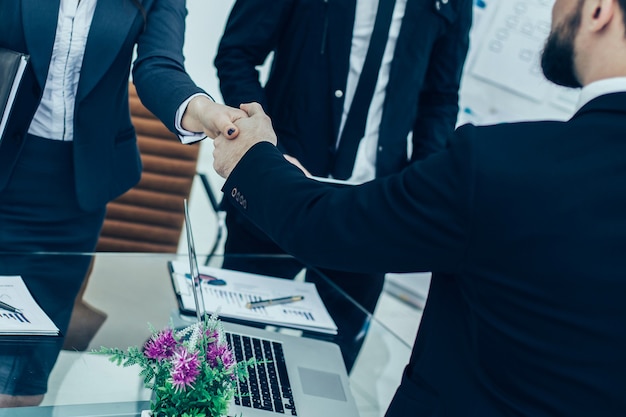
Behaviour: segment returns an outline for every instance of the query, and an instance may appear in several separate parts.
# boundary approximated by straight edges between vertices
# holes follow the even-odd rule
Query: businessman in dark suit
[[[259,102],[272,118],[278,138],[278,148],[315,176],[345,179],[360,183],[399,172],[412,161],[422,159],[445,146],[445,140],[455,127],[458,110],[458,93],[461,75],[468,48],[468,39],[472,16],[472,0],[287,0],[283,1],[239,0],[233,6],[216,55],[215,62],[225,103],[234,106],[249,102]],[[226,223],[228,231],[224,249],[226,254],[258,253],[269,254],[285,252],[226,202]],[[384,282],[384,273],[350,274],[345,271],[324,270],[326,276],[330,277],[361,305],[370,311],[374,310]],[[339,340],[347,367],[351,369],[363,337],[363,323],[351,316],[344,307],[322,294],[329,310],[342,329]],[[299,262],[267,262],[249,257],[226,256],[222,267],[290,278],[294,277],[304,266]],[[342,148],[345,137],[341,132],[354,120],[366,127],[355,154],[348,159],[353,166],[340,175],[337,143]],[[379,64],[370,64],[368,52],[378,40],[376,29],[387,5],[392,9],[388,31],[383,33],[384,54]],[[375,65],[378,75],[374,95],[370,98],[355,99],[365,72],[368,65]],[[263,86],[256,67],[264,63],[272,52],[273,56],[268,81]],[[310,269],[305,279],[315,282],[320,278]],[[361,103],[367,107],[367,112],[352,114]]]
[[[141,173],[141,162],[134,129],[129,115],[128,84],[133,56],[133,80],[142,102],[186,143],[223,132],[230,136],[237,134],[232,119],[246,115],[242,111],[215,104],[190,78],[184,69],[182,52],[186,11],[184,0],[0,0],[0,47],[30,55],[30,62],[0,146],[0,275],[21,275],[33,296],[65,335],[75,298],[91,260],[88,256],[61,256],[27,255],[37,252],[88,253],[94,250],[102,224],[107,203],[137,183]],[[0,346],[0,407],[39,404],[47,388],[47,379],[62,344]]]
[[[446,150],[412,165],[399,174],[356,187],[337,187],[307,179],[274,148],[275,138],[268,119],[256,104],[242,106],[254,117],[239,124],[242,134],[235,141],[219,137],[215,141],[215,167],[226,179],[224,194],[249,218],[289,252],[315,265],[349,271],[433,271],[430,291],[411,357],[387,416],[618,416],[626,413],[626,310],[625,295],[626,248],[626,0],[555,0],[551,33],[541,58],[545,77],[563,86],[582,87],[580,107],[567,122],[545,121],[458,128]]]

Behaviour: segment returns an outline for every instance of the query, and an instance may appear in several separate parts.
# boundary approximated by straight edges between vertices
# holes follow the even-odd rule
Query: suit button
[[[437,10],[440,10],[441,8],[441,3],[440,1],[436,1],[435,6]]]
[[[13,138],[14,142],[19,143],[23,140],[23,135],[19,134],[20,133],[15,133],[13,136]]]
[[[340,98],[343,97],[344,94],[342,90],[335,90],[334,94],[336,98]]]

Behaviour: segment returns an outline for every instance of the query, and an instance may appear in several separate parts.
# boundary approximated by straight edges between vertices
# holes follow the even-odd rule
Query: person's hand
[[[193,132],[204,132],[209,138],[215,138],[221,134],[230,139],[236,138],[240,131],[234,122],[248,115],[244,111],[224,105],[216,103],[207,97],[203,96],[197,96],[190,101],[184,114],[182,120],[182,127],[186,130]]]
[[[239,129],[239,133],[236,139],[229,138],[224,135],[220,135],[215,138],[213,154],[214,159],[213,166],[216,172],[224,178],[227,178],[246,152],[255,144],[261,142],[266,141],[276,145],[277,141],[276,135],[272,127],[271,120],[264,112],[260,104],[256,103],[249,103],[240,105],[242,110],[246,112],[249,117],[238,119],[235,123]]]

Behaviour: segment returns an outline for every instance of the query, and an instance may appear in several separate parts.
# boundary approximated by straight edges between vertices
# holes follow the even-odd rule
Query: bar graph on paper
[[[0,308],[0,335],[38,335],[53,336],[58,335],[58,329],[52,321],[34,299],[25,284],[21,276],[0,276],[0,301],[14,307],[17,311]]]
[[[231,291],[205,284],[203,287],[203,295],[206,302],[222,306],[227,305],[233,306],[239,308],[247,308],[246,305],[250,302],[255,302],[272,297],[271,294],[260,295],[258,293],[251,293],[236,291]],[[261,316],[268,316],[271,314],[278,314],[289,321],[289,319],[307,322],[316,322],[314,312],[307,309],[291,308],[283,308],[278,310],[273,306],[268,308],[264,307],[257,307],[250,310],[250,314]]]
[[[204,266],[200,268],[200,273],[214,276],[223,281],[223,285],[215,285],[202,280],[201,289],[204,306],[209,314],[214,313],[221,317],[325,333],[336,334],[337,327],[321,299],[314,284],[309,282],[303,282],[221,269]],[[188,265],[184,262],[173,261],[170,265],[172,281],[183,312],[195,312],[191,280],[184,275],[188,273]],[[298,295],[303,299],[287,304],[250,308],[246,305],[252,302]]]
[[[0,323],[11,322],[27,323],[31,323],[31,321],[22,313],[5,312],[1,312],[0,315]]]

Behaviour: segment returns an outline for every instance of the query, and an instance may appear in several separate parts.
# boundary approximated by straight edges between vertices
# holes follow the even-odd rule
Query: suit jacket
[[[215,59],[222,94],[227,105],[237,106],[243,102],[258,101],[273,119],[281,150],[299,159],[313,175],[326,176],[330,172],[343,110],[356,5],[356,0],[284,0],[278,1],[247,0],[235,2]],[[381,123],[376,166],[377,177],[397,172],[408,164],[407,139],[409,132],[413,132],[413,159],[419,159],[443,147],[448,135],[453,131],[458,111],[458,92],[462,69],[468,49],[473,2],[469,0],[408,0],[393,59]],[[262,64],[273,50],[273,62],[267,84],[262,88],[255,67]]]
[[[392,416],[622,416],[626,409],[626,304],[623,299],[626,292],[626,191],[626,93],[613,93],[591,100],[567,122],[531,122],[479,127],[467,125],[457,129],[448,149],[411,165],[401,173],[356,187],[335,187],[307,179],[268,143],[257,144],[244,156],[224,185],[225,194],[242,212],[288,252],[310,264],[339,270],[364,271],[433,271],[431,287],[409,365],[387,415]]]
[[[77,91],[75,111],[74,163],[77,195],[80,206],[87,211],[99,208],[134,185],[140,178],[141,166],[134,128],[131,123],[128,101],[128,84],[133,50],[137,45],[137,57],[133,69],[133,80],[143,103],[167,125],[170,130],[175,131],[175,111],[189,95],[203,91],[195,85],[184,70],[182,51],[186,10],[184,2],[176,0],[143,0],[143,6],[149,17],[149,23],[145,25],[142,15],[130,0],[107,0],[98,2],[89,34]],[[42,93],[46,79],[54,43],[60,0],[0,0],[0,46],[29,54],[31,58],[24,88],[20,89],[16,110],[7,127],[6,136],[0,147],[0,191],[5,187]]]

